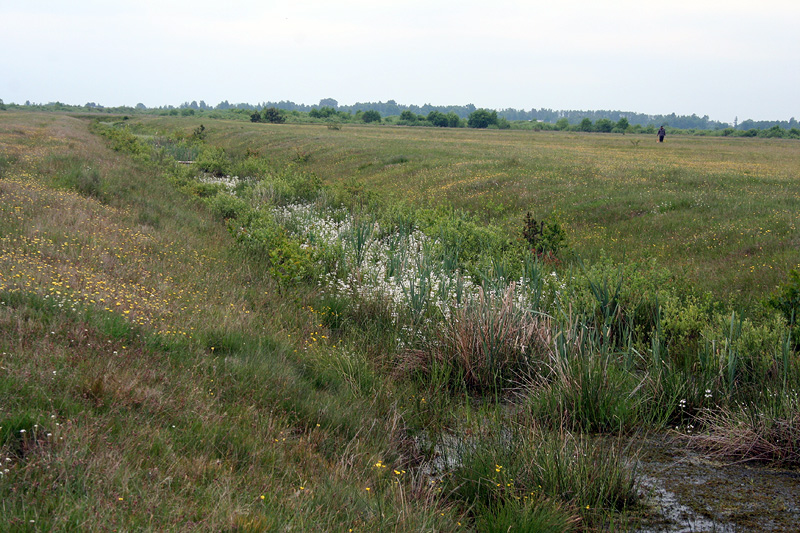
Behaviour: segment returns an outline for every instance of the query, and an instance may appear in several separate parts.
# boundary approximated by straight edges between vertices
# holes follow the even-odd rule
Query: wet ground
[[[800,470],[779,469],[757,464],[728,462],[710,460],[700,453],[687,448],[687,441],[670,435],[645,438],[637,461],[643,491],[646,495],[647,511],[635,532],[757,532],[761,531],[800,532]]]

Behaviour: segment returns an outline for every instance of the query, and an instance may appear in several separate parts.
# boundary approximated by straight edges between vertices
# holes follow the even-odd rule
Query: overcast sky
[[[131,105],[141,102],[149,107],[203,100],[211,106],[225,99],[232,103],[290,100],[313,105],[323,98],[334,98],[342,104],[393,99],[401,104],[472,105],[490,108],[610,109],[655,114],[703,114],[720,121],[800,118],[800,0],[491,0],[259,0],[0,0],[0,97],[7,103],[59,101],[72,104]]]

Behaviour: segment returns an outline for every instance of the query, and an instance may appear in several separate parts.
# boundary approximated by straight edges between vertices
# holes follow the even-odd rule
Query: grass
[[[705,212],[727,226],[739,224],[741,192],[723,180],[756,169],[784,193],[797,147],[785,141],[682,139],[655,148],[622,143],[617,137],[350,126],[346,130],[205,120],[205,141],[192,138],[197,120],[141,117],[122,125],[91,123],[64,115],[8,112],[0,116],[0,145],[3,149],[0,215],[0,440],[0,491],[11,526],[18,529],[273,530],[487,530],[504,527],[566,531],[622,527],[641,503],[628,440],[639,432],[702,426],[707,453],[739,454],[743,418],[749,417],[754,433],[790,444],[769,459],[792,462],[795,422],[773,398],[797,387],[800,368],[784,317],[776,311],[728,305],[760,300],[768,290],[760,284],[737,294],[735,261],[707,280],[698,274],[720,256],[683,247],[684,230],[655,235],[671,225],[699,233],[711,219],[686,219],[687,212]],[[558,216],[582,262],[567,253],[537,258],[513,233],[524,212]],[[795,197],[762,196],[756,209],[766,239],[794,238]],[[701,210],[696,204],[673,203],[663,186],[671,179],[677,195],[692,179],[726,191]],[[611,211],[626,212],[634,200],[652,207],[636,231]],[[173,161],[187,154],[207,163],[206,175]],[[772,228],[783,218],[792,222],[779,237]],[[642,245],[626,249],[637,231]],[[699,270],[681,267],[689,255]]]
[[[390,203],[403,201],[419,205],[451,205],[465,209],[518,234],[526,211],[538,218],[557,215],[568,233],[570,246],[584,258],[595,259],[603,250],[617,260],[637,261],[652,258],[689,282],[712,291],[719,297],[732,297],[751,302],[772,289],[793,269],[799,268],[795,250],[800,208],[794,170],[800,163],[800,142],[785,140],[675,137],[663,145],[648,141],[633,147],[629,136],[550,132],[452,130],[351,126],[343,132],[329,132],[320,125],[254,125],[220,121],[209,129],[209,138],[234,153],[255,152],[277,163],[290,163],[296,148],[314,155],[301,165],[329,183],[362,182]],[[142,118],[142,128],[189,131],[195,122]]]

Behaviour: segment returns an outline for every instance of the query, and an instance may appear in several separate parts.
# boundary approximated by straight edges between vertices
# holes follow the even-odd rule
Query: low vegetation
[[[0,117],[1,252],[0,261],[0,351],[2,355],[0,430],[1,492],[12,527],[36,529],[189,529],[267,531],[285,526],[305,530],[586,530],[635,524],[648,509],[639,489],[630,437],[640,432],[674,431],[708,454],[793,465],[797,455],[796,396],[800,380],[795,333],[795,257],[783,245],[796,237],[797,195],[785,195],[798,148],[777,140],[737,148],[721,138],[710,156],[688,139],[665,152],[632,145],[620,135],[610,142],[559,132],[546,139],[513,137],[531,132],[447,132],[349,127],[344,130],[169,118],[101,121],[12,111]],[[742,274],[731,260],[711,279],[700,279],[744,246],[771,268]],[[760,190],[766,182],[776,191],[747,203],[736,184]],[[770,164],[756,168],[745,163],[756,149]],[[364,140],[367,132],[392,151],[382,151]],[[757,281],[746,295],[723,291]],[[684,185],[697,182],[707,187],[685,192]],[[619,216],[647,206],[640,216]]]

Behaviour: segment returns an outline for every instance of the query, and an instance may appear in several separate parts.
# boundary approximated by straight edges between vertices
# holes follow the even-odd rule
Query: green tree
[[[451,111],[446,115],[447,121],[447,126],[455,128],[458,127],[462,127],[461,119],[455,112]]]
[[[614,127],[614,123],[610,119],[602,118],[596,121],[594,127],[595,131],[599,132],[608,133],[612,131]]]
[[[443,113],[434,110],[429,113],[426,120],[434,126],[439,127],[448,127],[448,120],[447,116]]]
[[[409,123],[415,123],[417,120],[417,115],[413,112],[409,110],[404,110],[406,111],[401,112],[400,117],[399,117],[401,121],[405,121]]]
[[[616,124],[614,129],[624,134],[628,129],[630,126],[628,119],[625,117],[623,117],[619,119],[619,120]]]
[[[589,118],[583,118],[579,125],[579,130],[582,131],[587,132],[592,131],[593,127],[592,122]]]
[[[265,108],[262,113],[264,121],[269,123],[280,124],[285,123],[285,118],[278,109],[274,107]]]
[[[364,112],[361,116],[362,121],[366,123],[376,122],[381,123],[381,116],[379,112],[374,110],[369,110]]]
[[[476,110],[469,114],[468,119],[468,127],[473,128],[486,128],[490,125],[496,125],[498,121],[497,112],[481,108]]]
[[[566,130],[569,126],[569,122],[567,118],[560,118],[555,124],[555,129],[561,131]]]

